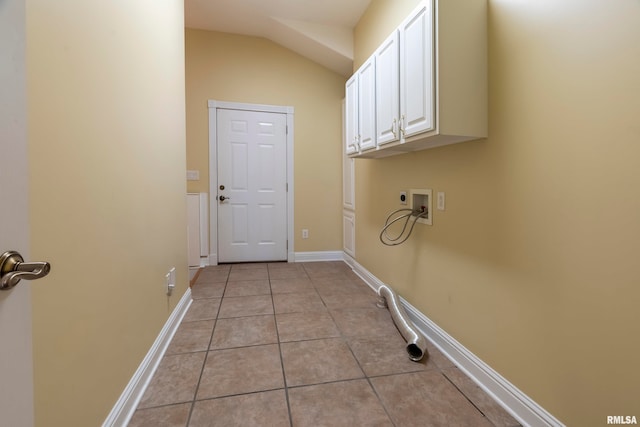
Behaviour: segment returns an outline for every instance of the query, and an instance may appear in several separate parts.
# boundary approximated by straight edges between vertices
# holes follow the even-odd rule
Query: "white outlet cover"
[[[445,210],[445,193],[443,192],[438,192],[437,195],[437,209],[443,211]]]

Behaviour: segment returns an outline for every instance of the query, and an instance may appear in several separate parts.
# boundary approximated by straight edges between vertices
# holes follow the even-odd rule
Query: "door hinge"
[[[288,183],[284,184],[286,185],[286,192],[290,191],[288,189]]]
[[[288,125],[285,125],[285,132],[287,136],[288,134]]]
[[[287,239],[286,241],[286,248],[288,251],[288,243],[289,243]]]

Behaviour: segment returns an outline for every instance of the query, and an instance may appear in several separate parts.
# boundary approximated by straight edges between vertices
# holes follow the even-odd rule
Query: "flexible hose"
[[[409,238],[418,219],[428,214],[427,210],[421,211],[415,211],[405,208],[404,208],[391,212],[385,220],[385,224],[380,233],[379,237],[381,242],[385,245],[390,246],[394,246],[402,244]],[[395,223],[406,218],[401,232],[395,237],[390,237],[387,232],[388,228]],[[404,235],[410,219],[414,215],[416,216],[407,234]],[[396,214],[407,211],[410,213],[404,215],[400,215],[392,220],[390,221],[391,217]]]
[[[427,352],[426,344],[426,340],[417,330],[409,319],[396,294],[388,285],[382,285],[378,290],[378,295],[382,300],[382,307],[386,305],[397,328],[407,343],[406,350],[409,356],[410,360],[417,362],[421,360]]]

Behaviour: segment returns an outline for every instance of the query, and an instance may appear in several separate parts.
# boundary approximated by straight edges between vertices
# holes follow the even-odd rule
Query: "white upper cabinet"
[[[359,145],[360,151],[365,151],[376,147],[376,128],[375,109],[376,105],[375,90],[375,58],[371,57],[357,72],[358,78],[358,113],[359,135]]]
[[[345,119],[344,123],[345,129],[345,150],[348,155],[358,152],[358,77],[356,73],[346,82],[345,105]]]
[[[400,63],[399,58],[399,38],[398,31],[394,31],[390,37],[379,47],[375,54],[376,68],[376,114],[377,142],[378,146],[399,140],[400,101],[399,100],[400,91],[399,68]]]
[[[486,0],[423,0],[418,6],[380,46],[347,83],[346,97],[347,106],[356,102],[359,109],[356,122],[358,140],[355,148],[347,148],[347,153],[353,157],[374,158],[383,157],[487,137],[487,55]],[[357,90],[349,89],[354,78],[358,81]],[[370,121],[372,106],[374,121]]]
[[[368,61],[366,61],[346,83],[345,100],[345,149],[347,154],[354,155],[376,148],[376,106],[375,79],[376,75],[375,70],[375,58],[371,57]]]
[[[400,47],[400,98],[401,106],[400,127],[401,137],[406,138],[430,130],[434,129],[434,59],[433,34],[433,11],[431,2],[426,2],[419,10],[402,24],[399,29]]]

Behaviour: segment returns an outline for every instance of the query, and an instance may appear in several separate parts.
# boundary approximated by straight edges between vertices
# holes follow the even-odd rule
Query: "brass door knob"
[[[50,271],[50,264],[47,262],[37,262],[25,263],[23,258],[17,251],[7,251],[0,256],[0,290],[9,290],[16,286],[21,279],[29,280],[33,280],[41,278],[47,275]]]

